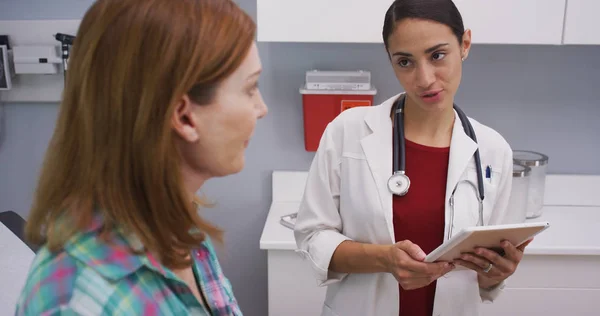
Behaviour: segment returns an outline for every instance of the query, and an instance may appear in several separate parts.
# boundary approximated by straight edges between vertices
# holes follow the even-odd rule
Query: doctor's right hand
[[[428,285],[442,276],[454,269],[454,265],[448,262],[428,263],[423,262],[426,256],[419,246],[406,239],[388,247],[386,255],[386,264],[388,272],[394,276],[404,290],[409,290],[424,287]]]

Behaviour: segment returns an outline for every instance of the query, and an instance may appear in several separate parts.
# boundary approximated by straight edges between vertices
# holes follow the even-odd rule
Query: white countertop
[[[600,206],[545,206],[541,216],[535,219],[527,220],[532,222],[539,221],[548,221],[551,226],[546,231],[535,237],[531,244],[526,249],[526,254],[547,255],[600,255]]]
[[[526,255],[600,255],[600,196],[598,188],[600,188],[600,175],[548,175],[546,179],[544,206],[542,216],[527,221],[548,221],[551,226],[535,238],[533,242],[526,248]],[[260,248],[266,250],[293,250],[297,249],[292,230],[280,224],[280,217],[298,211],[305,184],[307,173],[296,171],[274,171],[273,176],[273,199],[260,241]]]
[[[299,202],[273,202],[270,209],[263,231],[260,241],[260,249],[277,250],[293,250],[297,249],[293,232],[293,230],[280,224],[280,218],[285,215],[297,212],[300,204]]]
[[[542,216],[527,221],[550,221],[550,228],[536,237],[532,243],[526,248],[526,254],[531,255],[600,255],[600,207],[544,206]],[[271,206],[260,241],[260,248],[266,250],[293,250],[297,249],[292,230],[279,223],[280,217],[297,211],[300,203],[296,202],[274,202]]]

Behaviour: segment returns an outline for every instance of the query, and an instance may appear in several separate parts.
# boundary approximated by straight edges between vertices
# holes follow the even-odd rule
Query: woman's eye
[[[432,55],[432,56],[434,60],[440,60],[444,58],[446,54],[442,52],[437,52]]]
[[[397,64],[401,67],[406,67],[410,66],[410,61],[406,59],[402,59],[397,62]]]
[[[253,95],[258,89],[258,82],[251,86],[251,87],[248,92],[249,95]]]

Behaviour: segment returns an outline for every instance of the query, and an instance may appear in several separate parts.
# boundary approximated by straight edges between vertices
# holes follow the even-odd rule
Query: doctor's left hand
[[[504,256],[503,256],[492,250],[484,248],[479,248],[475,249],[475,253],[468,253],[461,255],[461,259],[457,260],[456,263],[473,270],[478,273],[479,286],[482,288],[489,288],[494,286],[505,280],[515,272],[523,256],[524,250],[532,240],[531,239],[517,247],[507,241],[502,242],[502,247],[504,251]]]

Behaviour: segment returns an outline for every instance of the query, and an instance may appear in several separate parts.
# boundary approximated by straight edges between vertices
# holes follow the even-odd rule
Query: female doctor
[[[462,62],[467,58],[471,43],[471,31],[464,29],[461,16],[451,0],[396,0],[386,13],[383,30],[383,39],[396,76],[406,92],[392,97],[378,106],[354,108],[343,112],[327,126],[310,169],[304,196],[297,219],[295,235],[300,254],[310,263],[321,286],[328,286],[322,315],[356,316],[423,315],[479,315],[481,301],[493,301],[504,286],[504,280],[513,274],[522,257],[525,245],[518,248],[504,243],[504,257],[488,249],[479,249],[452,263],[424,263],[424,256],[464,227],[504,223],[511,188],[512,168],[512,150],[503,137],[492,129],[472,119],[467,119],[453,103],[461,79]]]

